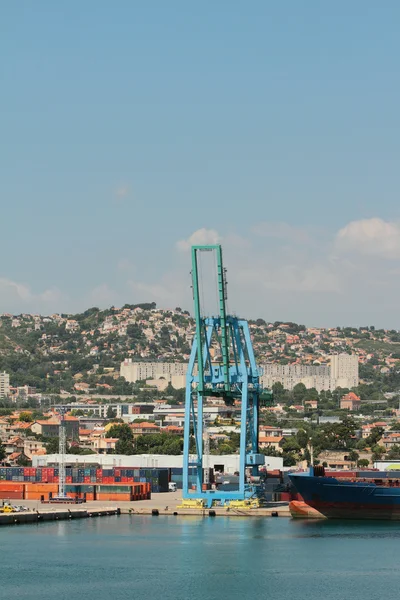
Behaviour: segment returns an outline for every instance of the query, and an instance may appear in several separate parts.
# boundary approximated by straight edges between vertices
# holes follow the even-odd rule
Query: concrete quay
[[[239,509],[227,507],[214,507],[210,509],[200,509],[178,508],[182,501],[181,491],[174,492],[153,494],[150,500],[115,502],[105,507],[104,502],[90,501],[82,505],[42,504],[38,501],[27,500],[15,501],[10,500],[11,504],[22,505],[28,508],[30,512],[24,512],[0,514],[0,524],[35,523],[43,521],[51,521],[93,517],[119,514],[124,515],[153,515],[154,511],[158,511],[158,516],[201,516],[208,517],[211,509],[215,516],[236,517],[291,517],[288,504],[283,502],[272,503],[267,507],[255,509]]]
[[[120,510],[116,507],[106,508],[100,506],[93,509],[78,509],[74,508],[66,509],[64,505],[57,506],[55,510],[46,507],[39,511],[31,510],[22,512],[4,513],[0,513],[0,525],[9,525],[46,522],[51,521],[68,520],[86,518],[115,515],[120,514]]]

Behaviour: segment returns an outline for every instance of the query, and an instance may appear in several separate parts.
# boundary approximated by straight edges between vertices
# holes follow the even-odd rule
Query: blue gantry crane
[[[261,388],[248,325],[247,321],[226,314],[226,271],[223,266],[222,249],[221,245],[192,246],[192,282],[196,328],[186,380],[183,476],[183,500],[201,500],[204,506],[211,507],[213,503],[223,505],[232,501],[245,500],[255,496],[256,490],[251,481],[257,481],[259,477],[259,467],[265,463],[265,456],[259,453],[258,440],[259,414]],[[227,405],[234,405],[235,400],[240,400],[240,456],[239,483],[237,489],[228,491],[216,488],[211,490],[204,480],[204,447],[205,431],[204,414],[205,404],[208,397],[221,397]],[[216,258],[219,314],[214,317],[203,317],[200,303],[199,254],[203,252],[215,252]],[[195,474],[196,485],[190,484],[189,473]]]

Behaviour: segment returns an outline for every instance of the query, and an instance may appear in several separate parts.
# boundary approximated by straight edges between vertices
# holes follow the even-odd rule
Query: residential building
[[[9,374],[5,372],[1,372],[0,375],[0,398],[8,397],[10,393],[10,383]]]
[[[18,386],[16,389],[16,393],[17,397],[21,399],[22,398],[27,397],[31,395],[35,395],[36,393],[36,388],[31,386],[25,385],[23,386]]]
[[[364,439],[368,438],[374,428],[383,428],[384,430],[388,427],[387,423],[383,421],[379,421],[379,422],[372,423],[370,424],[362,425],[362,438]]]
[[[262,449],[272,448],[277,451],[281,452],[283,451],[280,445],[283,439],[283,437],[265,435],[261,435],[261,433],[260,432],[259,441],[259,448]]]
[[[7,456],[9,456],[16,452],[22,452],[24,448],[24,441],[22,437],[17,436],[17,437],[10,437],[4,445]]]
[[[340,408],[344,410],[355,411],[359,410],[360,409],[361,401],[359,397],[353,392],[350,392],[342,397],[340,401]]]
[[[116,443],[118,442],[118,438],[105,438],[99,437],[101,438],[93,438],[92,441],[91,448],[99,454],[109,454],[114,452]]]
[[[172,378],[175,376],[185,376],[187,368],[187,363],[165,362],[136,362],[129,358],[121,362],[120,371],[120,376],[125,378],[128,382],[133,383],[141,381],[164,378],[173,385]]]
[[[306,400],[304,403],[305,407],[310,409],[315,410],[318,408],[318,401],[316,400]]]
[[[311,365],[293,364],[283,365],[275,363],[268,363],[262,366],[261,384],[266,388],[271,388],[274,383],[280,382],[285,389],[292,390],[297,384],[302,383],[309,389],[314,388],[319,392],[325,390],[334,390],[339,387],[344,388],[352,388],[358,386],[359,381],[358,368],[358,355],[340,354],[334,354],[330,356],[331,363],[330,366],[324,365]]]
[[[59,418],[55,417],[48,420],[39,420],[33,423],[31,427],[31,432],[47,437],[59,437],[59,432],[60,422]],[[79,419],[69,415],[64,416],[65,424],[66,436],[68,440],[79,441]]]
[[[149,422],[145,422],[137,423],[133,422],[130,426],[131,427],[133,436],[136,437],[142,435],[152,434],[160,432],[160,428],[154,423]]]
[[[390,450],[394,446],[400,446],[400,432],[392,432],[390,433],[386,433],[382,439],[380,440],[379,444],[385,446],[386,450]]]
[[[340,354],[335,354],[331,356],[330,370],[331,378],[336,381],[336,387],[349,388],[357,387],[359,383],[359,369],[358,356],[354,354],[347,354],[344,353]]]
[[[33,455],[37,455],[41,453],[44,449],[44,442],[35,439],[31,439],[27,438],[28,439],[24,439],[23,450],[24,454],[30,458],[31,459]]]

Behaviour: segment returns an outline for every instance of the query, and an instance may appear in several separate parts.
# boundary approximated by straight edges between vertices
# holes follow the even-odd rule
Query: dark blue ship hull
[[[291,481],[306,503],[317,510],[328,518],[400,520],[400,487],[395,484],[391,487],[387,485],[377,485],[373,482],[363,481],[351,481],[329,477],[303,473],[295,474],[288,475]]]

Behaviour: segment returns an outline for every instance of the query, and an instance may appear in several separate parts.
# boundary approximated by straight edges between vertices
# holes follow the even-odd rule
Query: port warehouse
[[[72,455],[66,454],[64,463],[68,466],[86,465],[88,466],[97,465],[97,468],[113,468],[140,469],[163,468],[169,469],[176,468],[183,468],[183,455],[155,455],[151,454],[129,455],[102,454],[92,455]],[[240,456],[237,454],[229,454],[225,455],[205,455],[203,458],[203,466],[225,474],[233,474],[239,471],[239,466]],[[58,465],[61,458],[59,454],[51,454],[47,455],[33,456],[32,461],[32,467],[53,467]],[[283,459],[280,457],[275,457],[265,456],[265,468],[269,471],[283,470]],[[196,457],[190,455],[189,460],[194,461]]]

